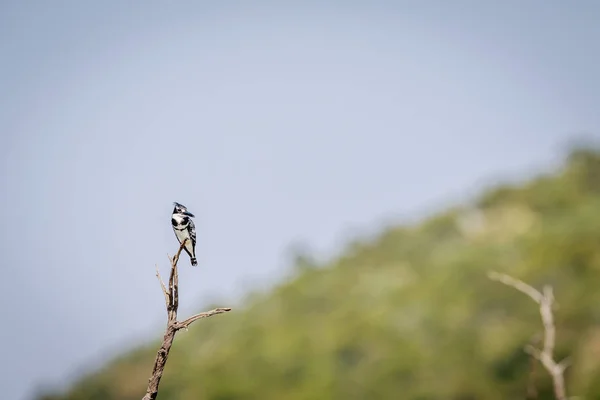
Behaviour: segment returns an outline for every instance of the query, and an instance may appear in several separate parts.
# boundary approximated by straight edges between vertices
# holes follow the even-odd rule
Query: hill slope
[[[525,398],[530,372],[530,361],[521,349],[541,330],[537,306],[522,294],[486,278],[486,272],[493,269],[516,276],[536,286],[552,283],[560,308],[556,311],[559,356],[571,355],[573,366],[566,371],[569,394],[600,400],[600,154],[591,150],[573,151],[561,170],[518,187],[503,187],[483,195],[476,206],[449,210],[414,226],[401,226],[385,231],[376,240],[351,246],[340,258],[324,266],[300,261],[294,277],[265,294],[251,298],[246,308],[216,319],[199,323],[176,338],[158,399],[186,400],[190,399],[217,400],[254,399],[268,400],[369,399],[494,399]],[[125,355],[77,383],[65,394],[40,396],[40,400],[141,399],[154,361],[156,342]],[[550,380],[540,367],[533,377],[541,399],[552,398]]]

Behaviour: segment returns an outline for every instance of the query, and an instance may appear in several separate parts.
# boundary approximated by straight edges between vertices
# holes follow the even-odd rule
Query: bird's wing
[[[193,247],[197,246],[196,245],[196,231],[194,222],[190,219],[189,221],[188,230],[189,233],[192,246]]]

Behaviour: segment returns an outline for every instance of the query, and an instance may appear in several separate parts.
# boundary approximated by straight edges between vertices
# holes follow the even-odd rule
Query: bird
[[[183,205],[174,201],[174,207],[171,218],[171,221],[174,232],[180,244],[186,239],[188,239],[185,245],[184,249],[190,257],[191,265],[196,267],[197,263],[195,251],[196,241],[196,234],[195,225],[192,218],[196,217]]]

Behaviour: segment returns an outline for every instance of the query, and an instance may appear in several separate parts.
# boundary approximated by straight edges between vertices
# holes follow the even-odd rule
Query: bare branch
[[[211,316],[231,311],[231,308],[217,308],[206,312],[200,313],[192,316],[183,321],[179,322],[175,325],[175,329],[179,330],[188,328],[190,324],[199,319],[211,317]]]
[[[535,347],[531,345],[527,345],[523,348],[525,352],[538,360],[540,360],[541,356],[541,351],[539,350]]]
[[[539,305],[541,317],[544,329],[543,345],[541,350],[529,345],[525,346],[525,351],[530,354],[540,362],[552,377],[555,396],[557,400],[567,400],[564,378],[564,371],[568,365],[568,360],[564,360],[558,363],[554,360],[554,352],[556,336],[556,332],[552,310],[554,299],[552,287],[548,286],[544,287],[542,292],[523,282],[508,275],[495,272],[489,272],[487,276],[491,279],[512,287],[527,295]]]
[[[558,363],[558,367],[560,367],[561,371],[564,372],[571,364],[571,359],[568,357]]]
[[[160,283],[165,299],[168,317],[166,331],[163,338],[163,341],[157,353],[151,377],[149,378],[148,387],[145,395],[142,400],[155,400],[158,394],[158,389],[176,332],[181,329],[187,329],[190,324],[199,319],[208,317],[230,311],[230,308],[219,308],[192,316],[181,322],[177,322],[177,314],[179,302],[178,293],[178,270],[177,265],[182,251],[188,239],[185,239],[181,244],[175,256],[169,258],[171,262],[171,269],[167,288],[161,277],[157,266],[156,271],[156,275]]]
[[[168,308],[170,303],[170,299],[169,294],[166,287],[164,282],[160,274],[159,269],[157,264],[156,266],[156,276],[160,283],[163,293],[165,297],[165,303],[168,310]]]
[[[541,301],[543,296],[540,292],[531,286],[523,282],[508,275],[492,271],[488,273],[488,277],[492,280],[500,282],[512,287],[518,290],[532,298],[538,305]]]

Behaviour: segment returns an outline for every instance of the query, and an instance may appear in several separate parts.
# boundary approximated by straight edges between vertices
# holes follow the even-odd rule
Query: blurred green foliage
[[[536,385],[538,399],[553,399],[550,377],[539,365],[532,374],[530,360],[522,348],[542,332],[537,306],[528,297],[485,276],[490,269],[505,272],[538,287],[551,283],[560,306],[556,311],[558,359],[570,355],[573,364],[566,372],[568,394],[591,400],[600,398],[600,152],[584,148],[572,151],[560,170],[519,186],[505,186],[486,193],[472,205],[457,207],[413,226],[399,226],[385,230],[376,239],[352,244],[339,258],[320,266],[308,255],[297,256],[294,275],[267,293],[249,296],[246,306],[229,314],[195,324],[176,338],[161,385],[159,400],[268,400],[373,399],[456,400],[525,398],[530,379]],[[76,383],[67,393],[40,395],[38,400],[135,400],[142,398],[158,346],[158,341],[124,355]]]

